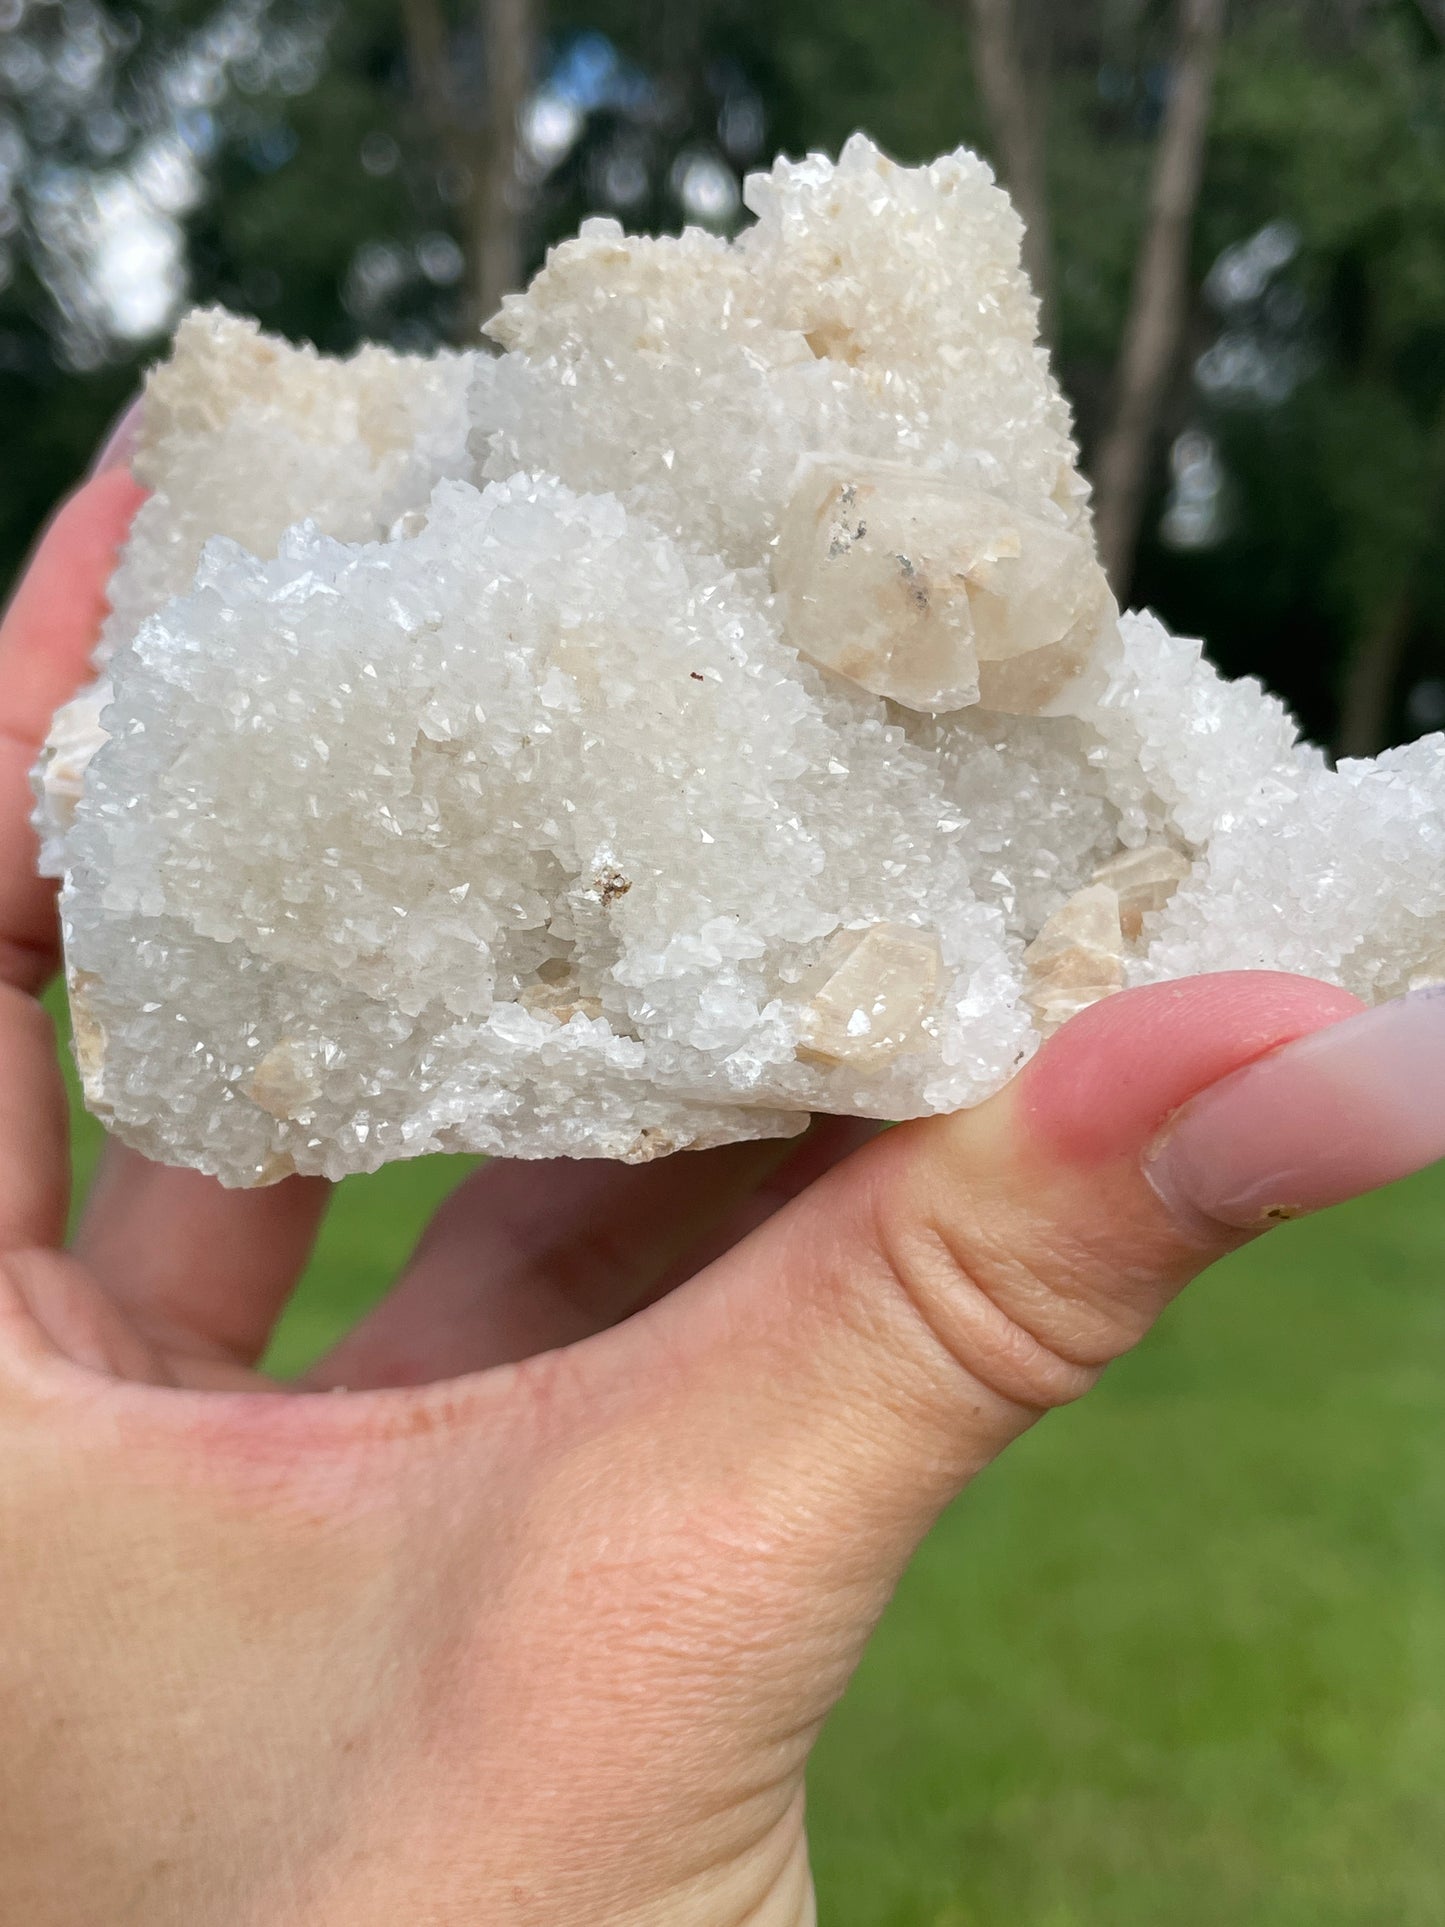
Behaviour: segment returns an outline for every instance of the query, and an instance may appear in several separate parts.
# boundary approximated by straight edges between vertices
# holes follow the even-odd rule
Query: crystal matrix
[[[756,224],[740,238],[636,239],[592,221],[491,324],[503,354],[326,361],[216,312],[192,317],[150,387],[138,474],[154,489],[115,577],[101,683],[60,716],[40,778],[47,865],[65,878],[62,905],[78,1050],[90,1104],[143,1151],[248,1186],[297,1170],[337,1175],[435,1149],[645,1159],[689,1146],[798,1131],[812,1110],[904,1118],[979,1102],[1072,1012],[1124,986],[1206,969],[1267,966],[1315,973],[1379,999],[1437,971],[1445,948],[1445,747],[1439,737],[1333,772],[1255,683],[1229,684],[1149,617],[1119,617],[1098,567],[1066,411],[1038,347],[1016,216],[981,162],[965,153],[903,171],[855,139],[835,166],[814,157],[748,183]]]

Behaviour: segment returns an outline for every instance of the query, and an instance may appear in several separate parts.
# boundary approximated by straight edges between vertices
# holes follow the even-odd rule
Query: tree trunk
[[[1372,627],[1356,646],[1342,692],[1337,748],[1341,757],[1376,756],[1389,742],[1394,697],[1410,636],[1414,599],[1407,586],[1390,598]]]
[[[998,157],[1000,173],[1026,226],[1022,258],[1040,302],[1046,336],[1052,293],[1052,251],[1042,114],[1026,68],[1014,0],[968,0],[975,66]]]
[[[448,164],[459,164],[460,125],[448,51],[446,23],[439,0],[401,0],[412,94],[434,142]]]
[[[486,112],[483,147],[469,209],[472,230],[468,252],[469,319],[475,332],[496,313],[503,295],[519,287],[523,268],[523,210],[519,160],[520,123],[531,81],[535,56],[536,27],[534,0],[480,0],[484,41]]]
[[[1146,226],[1138,261],[1118,371],[1114,420],[1102,443],[1096,466],[1096,519],[1100,555],[1118,596],[1125,600],[1132,578],[1152,454],[1169,381],[1178,360],[1188,313],[1190,243],[1200,190],[1226,0],[1180,0],[1178,37],[1170,96],[1160,137]]]
[[[496,312],[503,295],[519,286],[523,265],[524,206],[519,167],[520,120],[530,86],[535,54],[537,0],[475,0],[483,66],[479,85],[462,85],[452,63],[447,20],[440,0],[402,0],[413,95],[439,156],[463,184],[462,242],[466,266],[462,339],[470,346],[484,322]]]
[[[1398,583],[1354,647],[1342,687],[1336,748],[1341,756],[1356,757],[1377,754],[1388,745],[1394,701],[1409,643],[1424,558],[1428,550],[1423,547],[1403,560]],[[1421,489],[1428,508],[1425,527],[1436,528],[1445,505],[1445,405],[1443,401],[1436,414]]]

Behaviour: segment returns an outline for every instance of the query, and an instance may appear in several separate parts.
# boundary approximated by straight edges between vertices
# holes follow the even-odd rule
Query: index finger
[[[65,1099],[48,1022],[29,994],[41,988],[58,961],[53,885],[36,875],[36,842],[30,823],[30,772],[54,711],[83,682],[104,615],[106,587],[120,543],[144,492],[128,473],[116,469],[87,483],[61,507],[43,536],[0,625],[0,1059],[6,1074],[0,1094],[0,1250],[52,1242],[63,1232],[68,1184]]]
[[[36,875],[36,841],[30,822],[30,773],[54,712],[85,680],[107,606],[107,585],[121,544],[146,492],[127,470],[119,467],[93,477],[63,503],[42,536],[0,625],[0,982],[29,993],[41,989],[59,962],[53,885]]]

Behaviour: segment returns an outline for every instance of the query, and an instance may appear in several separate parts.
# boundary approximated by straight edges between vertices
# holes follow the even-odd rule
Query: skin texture
[[[1140,1163],[1167,1118],[1208,1085],[1359,1008],[1342,992],[1300,979],[1248,974],[1122,995],[1067,1026],[1011,1088],[977,1111],[886,1132],[831,1121],[798,1146],[742,1146],[641,1167],[491,1164],[440,1211],[391,1297],[299,1390],[283,1392],[253,1370],[325,1208],[325,1188],[305,1180],[242,1195],[111,1146],[72,1249],[65,1252],[66,1116],[50,1028],[34,997],[57,965],[52,897],[34,878],[25,775],[51,712],[84,674],[109,564],[141,491],[115,467],[89,482],[57,515],[0,630],[0,1725],[0,1848],[8,1917],[35,1927],[332,1927],[798,1927],[815,1919],[803,1828],[803,1768],[915,1545],[954,1494],[1042,1414],[1083,1394],[1197,1272],[1248,1234],[1167,1208]]]

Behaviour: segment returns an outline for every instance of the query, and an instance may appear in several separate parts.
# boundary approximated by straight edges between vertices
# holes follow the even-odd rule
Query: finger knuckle
[[[1089,1389],[1116,1348],[1101,1332],[1081,1333],[1072,1303],[1060,1292],[1049,1267],[1002,1239],[969,1212],[929,1212],[907,1199],[883,1203],[875,1214],[875,1244],[890,1279],[955,1365],[1000,1397],[1029,1409],[1046,1410],[1071,1403]]]

